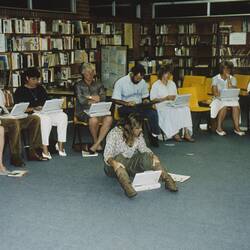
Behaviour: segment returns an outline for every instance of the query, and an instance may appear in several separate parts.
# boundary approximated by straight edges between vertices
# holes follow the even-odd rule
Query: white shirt
[[[115,84],[112,96],[113,99],[129,102],[133,101],[138,104],[138,103],[142,103],[142,99],[147,98],[149,95],[148,86],[146,82],[142,79],[139,83],[135,84],[131,81],[131,79],[130,74],[127,75],[117,80]]]
[[[125,141],[123,137],[123,130],[118,127],[114,127],[108,134],[106,138],[106,145],[104,151],[104,160],[106,164],[108,164],[107,162],[109,158],[113,158],[118,155],[121,154],[126,158],[132,158],[136,151],[138,151],[141,153],[146,153],[144,152],[152,153],[152,152],[147,146],[145,142],[144,138],[142,134],[137,138],[136,138],[132,147],[128,146]]]
[[[219,74],[215,76],[212,79],[212,86],[217,86],[219,92],[220,91],[223,89],[228,88],[227,78],[226,80],[222,79],[221,75]],[[237,82],[236,78],[230,75],[230,79],[233,86],[236,87],[237,83]]]
[[[177,91],[176,84],[171,80],[168,81],[167,84],[164,84],[160,81],[162,80],[157,80],[153,85],[151,89],[150,95],[150,99],[152,100],[158,98],[162,98],[171,95],[177,95]]]

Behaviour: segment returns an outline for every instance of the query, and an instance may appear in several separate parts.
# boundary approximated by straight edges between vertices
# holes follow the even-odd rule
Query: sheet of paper
[[[174,179],[174,181],[178,182],[182,182],[180,183],[184,182],[190,178],[191,176],[180,175],[171,173],[168,174]]]
[[[232,32],[234,33],[230,33],[229,44],[232,45],[246,45],[246,40],[247,36],[246,32]]]

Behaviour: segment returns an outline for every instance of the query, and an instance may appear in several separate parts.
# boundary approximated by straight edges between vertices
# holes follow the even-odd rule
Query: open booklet
[[[13,170],[15,171],[10,171],[7,176],[10,177],[22,177],[28,174],[28,171],[26,170]]]

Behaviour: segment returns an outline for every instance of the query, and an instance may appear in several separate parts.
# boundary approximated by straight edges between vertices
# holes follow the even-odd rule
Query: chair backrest
[[[205,100],[207,96],[206,95],[206,88],[205,83],[206,77],[204,76],[197,76],[185,75],[184,78],[183,83],[183,87],[195,87],[197,91],[197,95],[198,101],[200,101]]]
[[[150,91],[154,83],[158,80],[158,76],[154,74],[152,74],[150,75],[149,84],[149,89]]]
[[[249,82],[250,80],[250,75],[246,75],[236,74],[234,75],[237,81],[237,87],[243,90],[246,90]]]
[[[194,83],[195,84],[204,84],[205,82],[206,77],[204,76],[197,76],[189,75],[185,75],[183,80],[183,84],[182,87],[192,87]]]
[[[212,92],[212,78],[206,78],[205,83],[206,90],[206,94],[210,94],[211,96]]]
[[[195,87],[182,87],[184,88],[179,88],[178,90],[178,94],[182,95],[183,94],[191,94],[190,100],[189,103],[190,108],[195,107],[199,107],[197,95],[197,91]]]

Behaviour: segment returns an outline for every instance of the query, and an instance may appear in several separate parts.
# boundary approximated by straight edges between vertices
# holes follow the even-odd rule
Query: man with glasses
[[[149,139],[152,146],[158,147],[158,136],[160,133],[160,129],[158,123],[158,118],[157,111],[152,108],[152,105],[148,105],[149,103],[149,93],[147,84],[143,78],[145,74],[145,68],[140,64],[138,64],[132,68],[128,75],[124,76],[117,80],[114,87],[112,98],[115,103],[120,106],[118,110],[121,117],[127,117],[131,113],[139,113],[142,117],[147,118],[149,123],[150,129]]]

